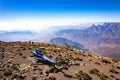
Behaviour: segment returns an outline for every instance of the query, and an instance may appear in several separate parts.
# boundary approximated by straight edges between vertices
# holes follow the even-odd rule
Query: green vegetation
[[[65,73],[64,74],[63,73],[64,77],[68,78],[72,78],[72,75],[69,75]]]
[[[57,62],[57,66],[61,66],[65,64],[68,65],[68,63],[64,60],[60,60]]]
[[[120,80],[120,79],[116,78],[116,80]]]
[[[37,77],[32,77],[32,80],[37,80]]]
[[[100,71],[96,69],[92,69],[88,72],[91,74],[98,75],[96,76],[100,77],[101,80],[109,80],[109,77],[106,75],[100,72]]]
[[[114,69],[112,69],[108,70],[112,73],[119,74],[119,72],[118,72]]]
[[[61,69],[66,70],[68,70],[68,66],[67,65],[63,65]]]
[[[84,61],[79,57],[75,57],[77,58],[74,58],[75,61]]]
[[[100,76],[99,76],[101,80],[110,80],[108,76],[104,74],[100,74]]]
[[[120,66],[115,67],[118,69],[120,69]]]
[[[50,76],[45,80],[57,80],[56,77],[52,76]]]
[[[24,80],[25,78],[26,77],[20,74],[14,74],[13,77],[13,79]]]
[[[97,65],[100,65],[100,63],[98,62],[93,62]]]
[[[1,44],[0,49],[1,53],[0,54],[0,80],[29,80],[27,79],[34,80],[57,80],[61,79],[80,80],[120,80],[119,73],[120,75],[120,68],[119,61],[111,60],[113,59],[103,57],[101,56],[97,56],[88,52],[86,52],[82,50],[73,49],[65,46],[61,46],[57,45],[47,44],[35,42],[33,43],[29,42],[2,42],[2,44],[0,43]],[[30,57],[31,50],[35,50],[33,49],[37,49],[42,51],[42,55],[43,54],[47,57],[51,55],[53,56],[53,59],[56,58],[57,62],[56,68],[45,64],[40,63],[36,63],[34,58],[32,57]],[[76,73],[74,72],[79,69],[83,70],[81,71],[80,71]],[[92,67],[94,69],[89,69]],[[84,69],[85,71],[85,72],[83,71]],[[105,69],[106,71],[106,72],[104,71]],[[104,72],[106,73],[103,73]],[[34,76],[31,76],[32,75]]]
[[[87,74],[82,71],[80,71],[76,73],[75,76],[80,80],[92,80],[92,77],[91,77]]]
[[[55,67],[53,67],[51,66],[49,70],[49,73],[53,73],[55,71]]]
[[[91,69],[89,72],[90,74],[99,75],[100,74],[99,70],[95,69]]]
[[[115,78],[115,76],[114,75],[110,75],[110,77]]]
[[[12,71],[11,70],[7,70],[4,72],[4,76],[8,76],[12,75]]]
[[[111,64],[111,62],[105,59],[102,59],[101,62],[107,64]]]

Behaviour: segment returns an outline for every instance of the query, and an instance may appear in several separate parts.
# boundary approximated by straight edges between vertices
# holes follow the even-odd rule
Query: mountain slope
[[[58,38],[54,38],[50,40],[50,43],[55,44],[63,45],[72,47],[73,48],[85,50],[83,45],[79,43],[71,41],[67,39],[60,37],[56,37]]]
[[[120,46],[119,48],[120,44],[120,22],[116,22],[112,23],[105,23],[102,25],[97,25],[97,26],[93,24],[93,25],[86,29],[82,30],[76,29],[78,30],[72,30],[74,29],[68,30],[62,30],[55,34],[58,36],[63,37],[75,42],[81,43],[92,52],[98,54],[111,57],[115,59],[120,60],[120,57],[116,56],[119,55],[120,55]],[[117,50],[114,49],[118,48],[117,49]],[[101,46],[102,45],[104,46]],[[117,46],[119,47],[116,47]]]
[[[64,46],[60,46],[52,44],[47,44],[35,42],[2,42],[1,40],[0,45],[0,79],[3,80],[9,79],[12,80],[14,79],[19,80],[34,80],[38,79],[43,80],[81,80],[81,79],[86,80],[119,80],[120,78],[120,62],[117,61],[110,58],[100,56],[83,51],[84,50],[73,49],[69,47]],[[37,49],[42,51],[42,53],[46,56],[52,55],[53,57],[57,59],[57,64],[56,68],[40,63],[35,63],[34,59],[30,57],[31,50],[34,50],[32,49]]]

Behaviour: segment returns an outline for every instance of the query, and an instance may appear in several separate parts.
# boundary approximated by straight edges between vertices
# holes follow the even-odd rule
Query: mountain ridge
[[[102,25],[94,25],[94,24],[88,28],[82,30],[78,29],[72,29],[60,30],[60,31],[56,33],[56,35],[61,37],[66,38],[74,42],[82,43],[82,44],[92,52],[97,54],[104,55],[102,56],[108,55],[108,56],[113,58],[116,59],[120,60],[120,57],[116,56],[116,58],[109,55],[110,54],[120,55],[120,51],[117,50],[116,52],[114,49],[116,48],[111,48],[112,45],[114,47],[119,46],[120,42],[120,22],[107,22],[109,23],[105,23]],[[109,44],[109,47],[99,46],[102,44]],[[100,50],[101,50],[101,48],[103,52],[102,54]],[[109,48],[109,50],[107,53],[106,51],[108,50]],[[109,51],[111,51],[112,49],[112,52]],[[116,45],[113,45],[114,44]],[[118,48],[119,50],[119,47]],[[107,50],[106,49],[107,47]]]
[[[82,80],[80,79],[87,80],[119,80],[120,78],[119,74],[120,72],[120,62],[110,58],[97,55],[81,50],[75,49],[65,46],[60,46],[53,44],[48,44],[36,42],[13,42],[6,42],[0,41],[0,78],[1,80],[6,79],[14,79],[21,80],[19,79],[26,80],[34,80],[38,79],[45,80]],[[47,56],[47,57],[51,55],[54,57],[52,58],[56,58],[57,62],[56,68],[55,68],[51,66],[39,63],[36,63],[33,58],[30,57],[31,50],[33,50],[36,49],[42,51],[43,55]]]

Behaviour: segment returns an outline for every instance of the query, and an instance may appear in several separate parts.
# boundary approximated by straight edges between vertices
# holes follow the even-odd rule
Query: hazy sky
[[[82,23],[95,22],[119,22],[120,20],[120,4],[119,6],[120,0],[0,0],[0,30],[38,30],[43,30],[53,28],[49,26],[69,25],[77,25]]]

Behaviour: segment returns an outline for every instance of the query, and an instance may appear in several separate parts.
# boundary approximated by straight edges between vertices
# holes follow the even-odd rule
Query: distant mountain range
[[[77,30],[72,29],[68,30],[62,30],[57,33],[58,36],[71,35],[71,37],[74,37],[78,39],[78,38],[84,40],[89,40],[87,39],[91,40],[105,38],[113,38],[111,39],[120,37],[120,23],[105,23],[102,25],[97,25],[97,26],[93,24],[93,25],[86,29],[82,30],[76,29]]]
[[[0,40],[7,41],[27,41],[32,39],[33,35],[35,35],[35,33],[30,31],[0,31]]]
[[[84,29],[85,30],[77,29],[71,29],[61,30],[55,34],[57,35],[55,36],[59,36],[70,40],[75,42],[80,43],[83,45],[84,45],[84,47],[89,49],[91,52],[102,55],[111,57],[117,59],[119,59],[120,61],[120,22],[115,22],[113,23],[105,23],[102,25],[94,25],[94,24],[88,28]]]

